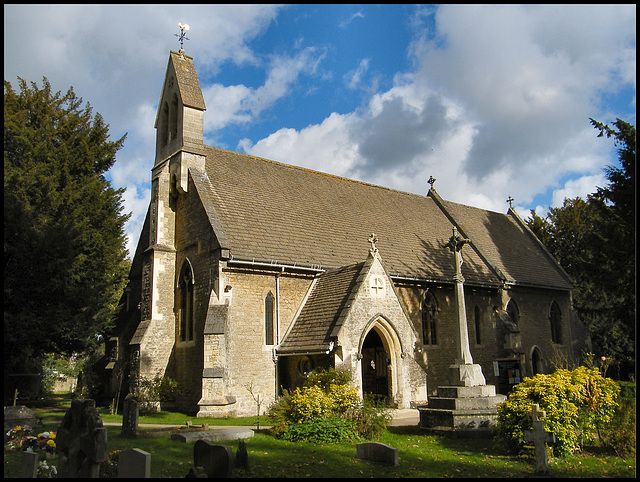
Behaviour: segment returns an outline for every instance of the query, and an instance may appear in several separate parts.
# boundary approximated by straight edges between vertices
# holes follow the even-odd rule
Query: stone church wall
[[[176,289],[177,278],[171,285],[173,292],[169,295],[174,302],[174,337],[175,343],[170,366],[168,373],[177,380],[183,393],[178,402],[178,407],[193,411],[201,396],[201,377],[203,372],[204,344],[204,325],[217,267],[216,250],[219,246],[216,240],[192,182],[190,182],[187,194],[179,196],[172,204],[176,212],[176,265],[175,272],[178,277],[184,262],[187,258],[192,266],[195,284],[194,289],[194,336],[192,341],[179,341],[179,294]]]
[[[312,281],[311,277],[237,269],[229,269],[225,271],[225,283],[232,287],[232,298],[230,304],[230,314],[231,322],[227,336],[227,364],[225,372],[225,387],[227,394],[236,397],[236,403],[233,408],[240,415],[255,415],[256,405],[248,389],[251,386],[254,396],[259,395],[265,409],[274,399],[276,392],[275,378],[276,368],[273,357],[273,346],[265,344],[265,298],[270,291],[275,299],[274,311],[278,305],[276,294],[276,276],[279,276],[279,311],[280,325],[277,331],[281,340],[303,300]],[[274,326],[278,316],[274,312]]]

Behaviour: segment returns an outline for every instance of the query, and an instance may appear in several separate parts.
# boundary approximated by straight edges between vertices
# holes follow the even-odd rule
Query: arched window
[[[511,299],[508,303],[506,309],[506,311],[510,317],[513,322],[517,325],[519,322],[519,310],[515,300]]]
[[[168,142],[173,141],[177,137],[178,121],[178,99],[175,93],[171,102],[171,106],[169,112],[169,137]]]
[[[274,345],[274,297],[270,291],[265,298],[265,344],[270,345]]]
[[[421,311],[423,343],[423,345],[433,345],[437,344],[437,323],[436,321],[437,307],[435,299],[431,293],[428,293],[422,304]]]
[[[476,338],[476,344],[481,344],[481,315],[480,308],[476,305],[474,309],[475,334]]]
[[[183,264],[178,282],[178,287],[180,299],[179,320],[179,341],[191,341],[194,337],[194,279],[190,261],[186,260]]]
[[[561,311],[557,303],[554,300],[551,305],[549,316],[551,332],[551,337],[553,342],[560,344],[562,343]]]

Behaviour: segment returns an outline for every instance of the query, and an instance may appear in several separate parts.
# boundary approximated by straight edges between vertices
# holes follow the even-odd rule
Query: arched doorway
[[[391,361],[380,336],[375,329],[371,329],[365,338],[362,348],[362,385],[364,394],[374,396],[382,401],[389,402],[390,400]]]
[[[532,351],[531,357],[532,369],[533,376],[544,372],[542,360],[542,355],[538,347],[534,347]]]

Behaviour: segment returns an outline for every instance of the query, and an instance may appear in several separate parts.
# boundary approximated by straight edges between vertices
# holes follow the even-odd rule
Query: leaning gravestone
[[[231,477],[235,462],[234,455],[231,447],[224,445],[216,445],[207,440],[197,440],[194,445],[194,467],[202,467],[209,478],[226,478]]]
[[[99,464],[105,460],[107,451],[107,431],[95,406],[95,401],[88,399],[77,399],[72,401],[71,407],[64,416],[58,429],[56,438],[58,457],[58,476],[63,478],[68,477],[74,478],[78,477],[97,478],[99,474]]]
[[[17,406],[4,406],[4,421],[3,425],[5,434],[9,430],[17,426],[22,426],[27,425],[33,427],[37,424],[38,420],[34,412],[26,406],[21,405]]]
[[[151,455],[147,452],[136,448],[123,451],[119,454],[118,461],[118,478],[149,478],[150,476]]]

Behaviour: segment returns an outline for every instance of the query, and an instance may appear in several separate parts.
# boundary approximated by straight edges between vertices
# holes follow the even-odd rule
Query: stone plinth
[[[497,405],[506,400],[506,396],[495,393],[495,385],[478,385],[476,386],[444,386],[438,387],[437,396],[429,398],[429,405],[425,407],[419,407],[420,419],[419,427],[436,431],[469,436],[489,436],[491,426],[497,422]]]
[[[448,374],[449,384],[453,386],[460,386],[469,387],[482,386],[486,384],[485,378],[482,372],[481,366],[477,364],[460,364],[456,365],[449,366]]]

